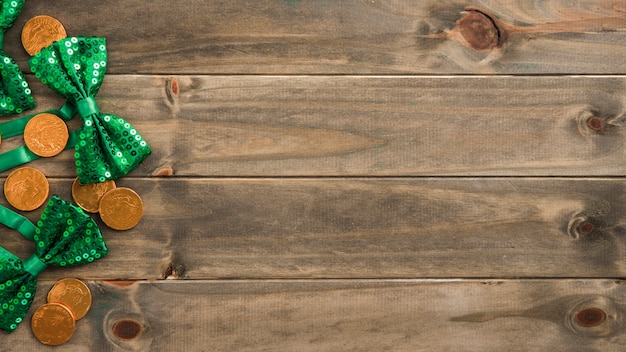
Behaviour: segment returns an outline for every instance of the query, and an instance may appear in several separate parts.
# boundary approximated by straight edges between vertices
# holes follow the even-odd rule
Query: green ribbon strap
[[[5,31],[12,26],[22,10],[25,0],[0,0],[1,7],[0,32],[0,116],[18,114],[35,106],[34,98],[32,97],[30,88],[21,70],[15,61],[5,53],[2,45]]]
[[[115,180],[127,174],[138,166],[151,152],[150,147],[133,126],[123,119],[115,115],[100,112],[95,99],[103,80],[107,64],[106,39],[99,37],[69,37],[60,40],[45,48],[29,60],[29,67],[44,84],[76,106],[84,124],[78,131],[78,140],[75,147],[75,163],[79,181],[83,184]]]
[[[10,151],[0,154],[0,171],[4,171],[17,166],[39,159],[40,157],[31,151],[25,144]],[[26,116],[9,121],[0,123],[0,136],[4,139],[16,136],[22,134],[27,123],[39,113]],[[67,121],[71,120],[77,113],[77,108],[70,103],[66,103],[58,110],[54,109],[43,111],[46,113],[52,113]],[[71,131],[69,137],[65,150],[74,148],[78,138],[78,131]]]
[[[0,210],[0,221],[13,229],[16,225],[27,232],[34,226],[33,238],[35,245],[35,253],[27,260],[23,261],[5,249],[0,246],[0,328],[8,332],[13,332],[23,320],[31,305],[36,292],[38,274],[49,266],[58,266],[63,267],[80,265],[92,262],[97,259],[109,253],[96,222],[79,208],[64,200],[54,194],[49,201],[36,225],[24,225],[28,220],[8,209]]]
[[[26,125],[32,118],[42,113],[50,113],[55,115],[66,121],[70,121],[76,114],[78,110],[75,106],[69,103],[65,103],[60,109],[52,109],[22,117],[8,121],[0,123],[0,138],[5,139],[23,134]]]

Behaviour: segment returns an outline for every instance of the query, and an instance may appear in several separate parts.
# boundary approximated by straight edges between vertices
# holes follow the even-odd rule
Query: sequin
[[[84,123],[79,132],[79,140],[75,147],[75,165],[79,180],[83,184],[115,180],[126,175],[140,164],[151,152],[149,145],[130,123],[118,116],[99,112],[94,99],[100,89],[106,70],[107,62],[106,39],[98,37],[69,37],[58,41],[43,49],[28,62],[31,69],[40,80],[54,91],[78,107]],[[123,131],[132,131],[133,140],[124,139]],[[131,150],[136,151],[124,157],[123,150]],[[62,56],[61,61],[53,60],[56,56]],[[93,63],[85,66],[85,62]]]
[[[39,233],[35,251],[36,261],[41,261],[46,266],[62,266],[79,265],[91,262],[109,253],[99,230],[92,219],[81,209],[67,202],[56,196],[52,196],[37,223],[36,233]],[[24,269],[26,264],[0,246],[0,303],[0,329],[10,332],[16,329],[26,315],[32,303],[37,284],[36,278]]]
[[[0,73],[0,116],[18,114],[24,111],[35,107],[35,102],[23,73],[15,61],[7,55],[2,47],[3,37],[7,29],[11,27],[21,12],[25,0],[13,1],[1,0],[2,5],[0,21]]]

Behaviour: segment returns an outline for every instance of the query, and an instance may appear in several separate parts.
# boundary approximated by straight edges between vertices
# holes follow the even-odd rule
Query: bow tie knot
[[[88,97],[86,98],[78,101],[77,103],[77,107],[79,115],[85,117],[93,115],[98,115],[100,112],[97,105],[96,100],[92,97]]]
[[[24,269],[25,271],[34,277],[38,276],[46,267],[47,269],[47,265],[41,261],[39,257],[35,254],[32,255],[32,256],[23,263]]]

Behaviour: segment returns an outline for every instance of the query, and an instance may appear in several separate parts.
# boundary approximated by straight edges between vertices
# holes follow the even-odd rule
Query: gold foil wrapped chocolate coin
[[[143,203],[139,195],[129,188],[119,187],[108,192],[101,198],[99,210],[102,221],[108,226],[116,230],[128,230],[138,224],[143,214]]]
[[[32,118],[26,125],[24,131],[24,140],[27,147],[35,154],[42,157],[51,157],[57,155],[63,151],[67,144],[69,137],[68,129],[64,121],[56,115],[48,113],[41,113]]]
[[[43,15],[34,17],[27,21],[22,30],[21,38],[23,47],[29,55],[33,56],[43,49],[56,41],[67,37],[65,29],[59,21],[52,17]]]
[[[47,298],[48,303],[60,303],[68,307],[73,314],[74,319],[78,320],[84,317],[90,309],[92,301],[92,297],[91,292],[85,283],[77,279],[71,278],[67,278],[59,281],[55,284],[49,292]]]
[[[17,209],[24,211],[29,211],[37,209],[46,202],[49,192],[49,184],[44,174],[36,169],[29,167],[24,167],[15,170],[8,175],[4,184],[4,193],[7,200],[11,205]]]
[[[78,178],[76,178],[73,183],[72,188],[72,196],[76,204],[86,211],[91,213],[95,213],[99,212],[100,201],[107,192],[116,188],[116,183],[112,180],[99,183],[94,183],[81,185]]]
[[[62,304],[58,303],[50,303],[40,306],[34,313],[31,322],[32,331],[35,336],[41,343],[54,346],[63,344],[71,338],[75,329],[75,320],[69,308]]]

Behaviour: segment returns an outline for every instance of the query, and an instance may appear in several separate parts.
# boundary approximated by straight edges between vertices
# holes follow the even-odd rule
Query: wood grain
[[[128,231],[114,231],[105,227],[96,215],[110,249],[110,256],[89,265],[70,269],[49,269],[40,274],[47,279],[73,275],[90,279],[157,279],[171,277],[192,279],[293,278],[391,278],[622,277],[626,275],[624,234],[626,209],[623,180],[600,179],[426,178],[235,179],[122,179],[117,184],[136,190],[144,200],[144,217],[139,225]],[[24,259],[33,253],[32,244],[9,231],[1,244]],[[72,180],[53,179],[50,192],[68,200]],[[27,215],[35,221],[38,212]]]
[[[50,15],[62,20],[69,34],[107,37],[109,60],[107,77],[97,98],[100,110],[127,118],[153,146],[153,155],[117,185],[135,189],[146,203],[143,221],[130,231],[112,231],[94,214],[110,249],[110,255],[87,266],[63,269],[47,268],[41,275],[34,307],[44,303],[45,294],[58,278],[75,277],[87,280],[95,299],[90,314],[78,323],[74,338],[56,351],[620,351],[626,347],[624,298],[626,209],[625,149],[626,97],[626,7],[621,0],[542,1],[450,0],[354,0],[80,1],[29,1],[14,26],[4,34],[3,49],[25,70],[40,111],[59,107],[64,103],[28,73],[27,57],[19,41],[22,25],[35,15]],[[51,193],[69,199],[75,170],[71,151],[30,163],[50,177]],[[30,332],[31,311],[15,334],[3,334],[1,351],[48,351]],[[33,254],[33,244],[4,228],[0,244],[24,259]],[[20,137],[2,140],[1,153],[24,143]],[[35,221],[42,209],[24,214]],[[76,117],[69,127],[78,128],[81,120]]]
[[[550,281],[537,280],[457,281],[400,280],[226,281],[190,281],[166,280],[154,282],[88,282],[94,297],[92,309],[77,325],[77,330],[69,344],[54,348],[58,351],[263,351],[434,351],[544,351],[548,350],[589,351],[619,351],[625,347],[624,318],[626,311],[624,282],[617,280],[572,280]],[[29,322],[24,322],[13,335],[3,336],[4,351],[45,350],[30,335]],[[606,318],[594,326],[582,326],[580,313],[590,309],[598,309],[606,314]],[[46,282],[39,285],[40,292],[34,304],[39,306],[52,283]],[[119,323],[128,328],[121,331]]]
[[[131,176],[167,175],[182,176],[451,176],[618,176],[626,173],[624,141],[626,117],[626,81],[621,77],[434,77],[414,76],[366,77],[344,76],[154,76],[112,75],[107,77],[98,97],[100,110],[127,118],[154,148],[154,153]],[[71,152],[53,158],[33,163],[53,176],[70,177],[74,175]],[[33,87],[39,104],[37,111],[61,106],[63,102],[46,88],[34,82]],[[3,142],[2,151],[24,143],[17,137]],[[588,121],[597,119],[598,125],[591,129]]]
[[[522,73],[626,73],[626,41],[623,33],[626,26],[626,11],[620,0],[576,1],[572,2],[552,1],[533,2],[523,1],[459,0],[329,1],[314,0],[296,1],[261,0],[250,2],[189,0],[173,2],[165,0],[157,0],[144,3],[119,0],[105,2],[60,0],[52,2],[28,1],[22,15],[6,36],[5,46],[24,68],[27,56],[19,44],[19,33],[27,19],[40,14],[52,15],[65,24],[69,35],[92,35],[108,37],[110,60],[109,70],[114,73],[177,74],[291,74],[350,73],[355,74]],[[507,35],[504,44],[486,51],[477,50],[466,42],[483,31],[480,26],[460,37],[458,23],[464,16],[464,9],[478,9],[489,17],[488,26],[498,23],[499,27],[490,29]]]

